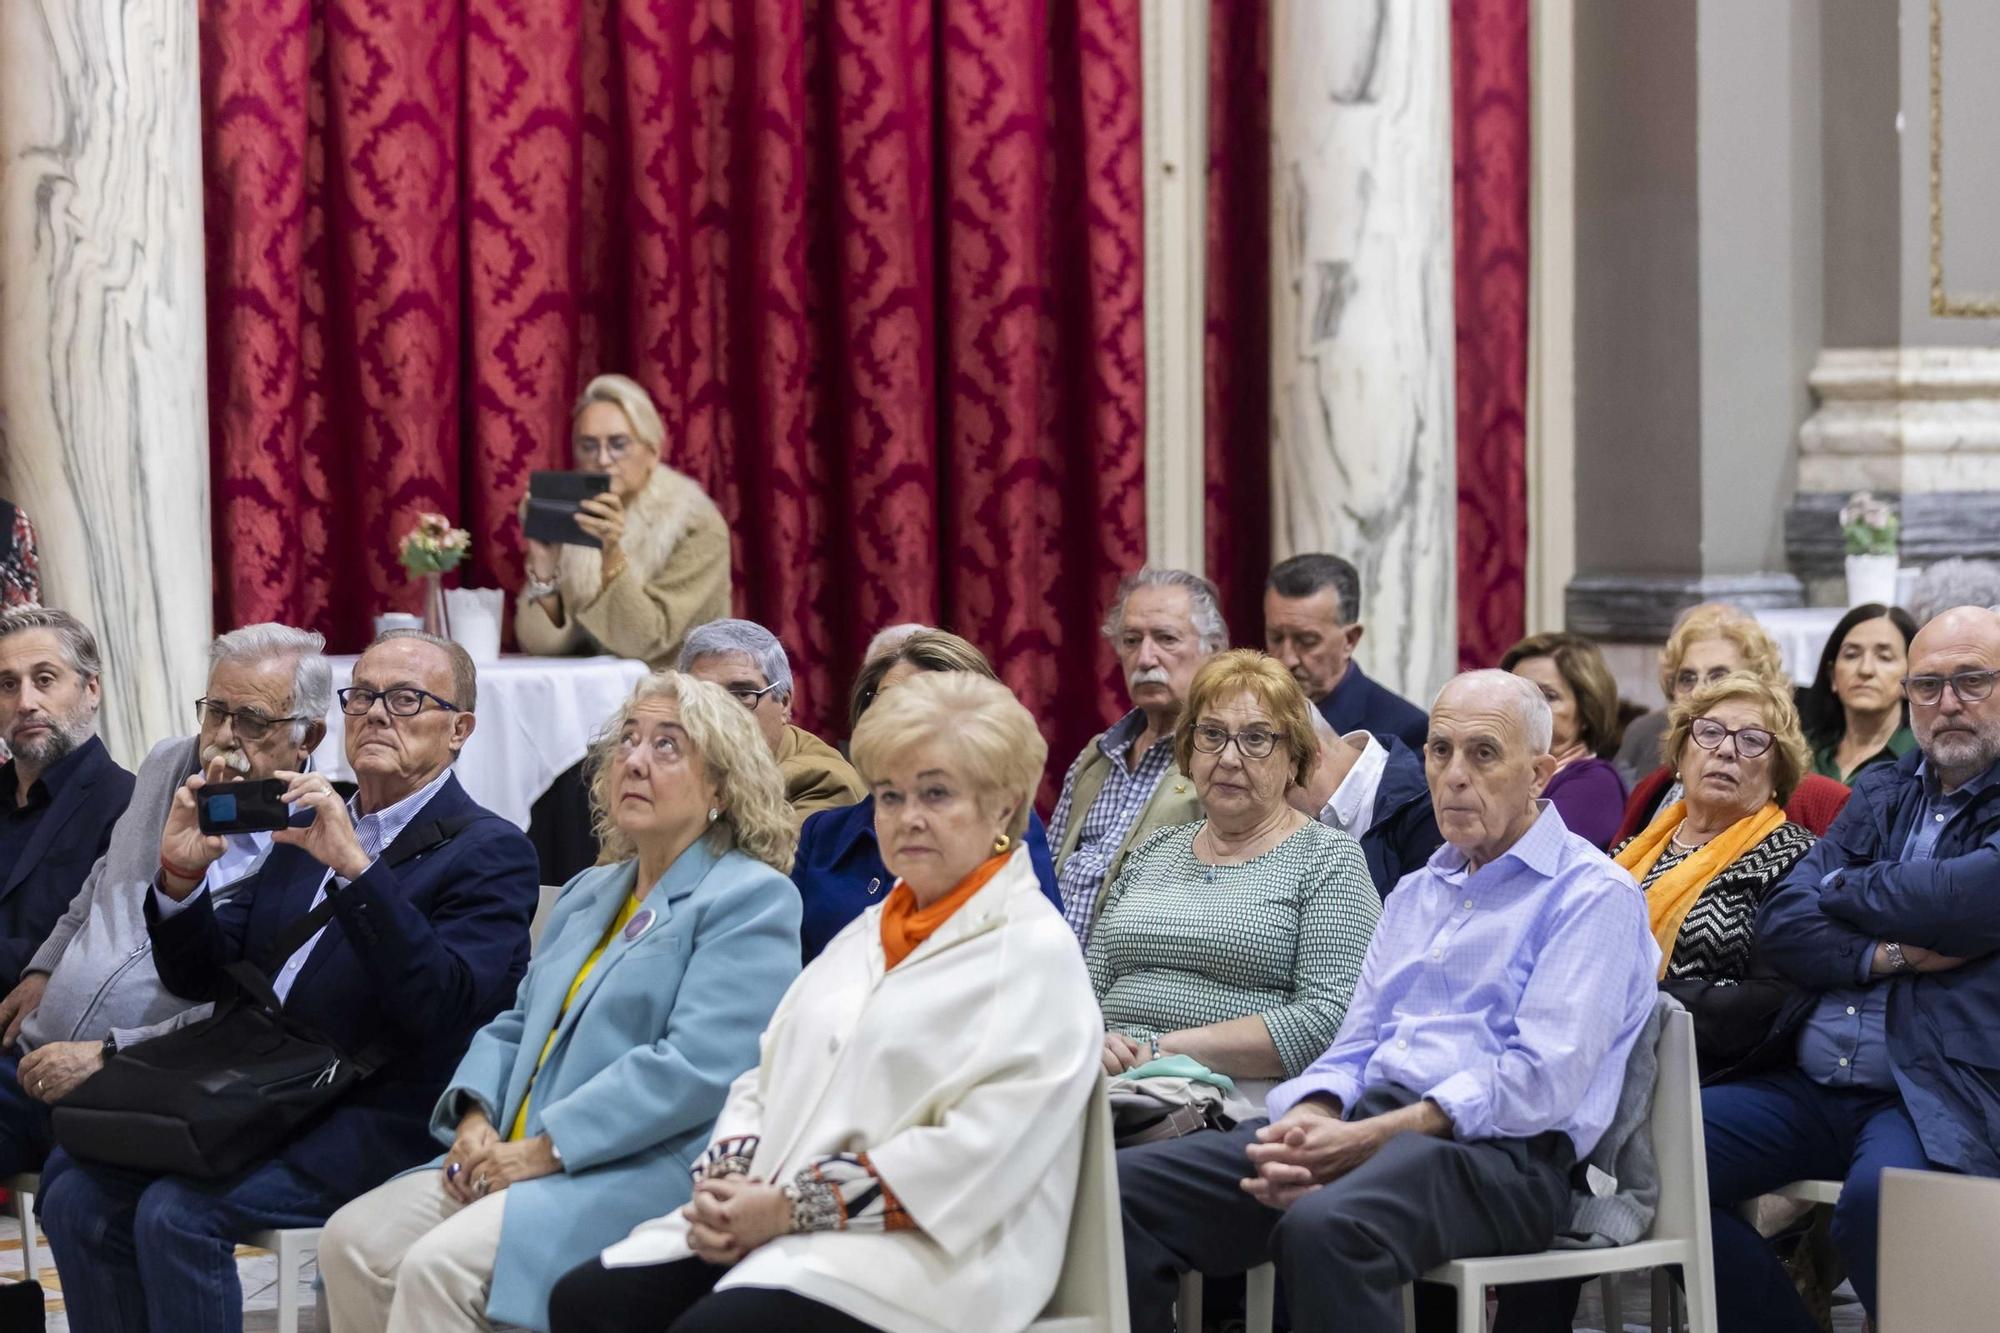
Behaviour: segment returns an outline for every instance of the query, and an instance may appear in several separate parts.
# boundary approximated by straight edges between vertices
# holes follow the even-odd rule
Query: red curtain
[[[1116,579],[1144,556],[1138,0],[201,0],[218,625],[273,618],[324,629],[336,649],[356,649],[377,611],[415,605],[393,549],[420,510],[443,511],[474,533],[467,585],[518,586],[517,502],[532,468],[566,466],[567,408],[583,380],[602,369],[627,369],[653,391],[668,427],[667,459],[708,487],[733,525],[737,607],[784,637],[799,667],[802,721],[836,732],[859,649],[878,626],[909,619],[945,624],[984,646],[1046,728],[1059,765],[1123,698],[1097,622]]]
[[[1525,427],[1527,381],[1530,143],[1528,0],[1453,0],[1452,28],[1458,509],[1457,540],[1459,661],[1463,668],[1492,666],[1524,632],[1527,526]]]

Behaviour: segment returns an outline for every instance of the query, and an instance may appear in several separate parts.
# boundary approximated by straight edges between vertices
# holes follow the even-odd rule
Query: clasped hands
[[[697,1181],[690,1203],[680,1211],[688,1224],[688,1242],[696,1257],[718,1266],[733,1265],[762,1244],[793,1231],[793,1201],[779,1186],[742,1175],[731,1175]]]
[[[451,1199],[466,1205],[520,1181],[554,1174],[562,1168],[554,1153],[552,1141],[546,1134],[515,1141],[502,1140],[483,1112],[475,1109],[462,1116],[457,1133],[440,1173],[444,1190]]]
[[[274,843],[300,847],[344,880],[351,881],[367,871],[373,861],[361,848],[346,803],[324,775],[280,770],[273,776],[288,783],[283,798],[288,805],[313,812],[312,823],[273,832]],[[203,772],[191,775],[175,794],[162,835],[160,850],[162,889],[176,901],[187,899],[200,885],[208,866],[222,855],[227,845],[224,837],[201,832],[195,795],[206,785],[238,777],[220,758],[211,761]]]
[[[1246,1146],[1246,1154],[1256,1174],[1239,1183],[1244,1192],[1269,1207],[1284,1211],[1306,1194],[1364,1164],[1381,1148],[1391,1132],[1381,1116],[1346,1122],[1330,1103],[1310,1098],[1256,1132],[1256,1141]]]

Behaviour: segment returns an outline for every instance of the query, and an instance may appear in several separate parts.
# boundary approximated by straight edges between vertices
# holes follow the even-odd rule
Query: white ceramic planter
[[[1896,555],[1847,555],[1845,561],[1848,606],[1852,607],[1870,603],[1895,605],[1899,562]]]

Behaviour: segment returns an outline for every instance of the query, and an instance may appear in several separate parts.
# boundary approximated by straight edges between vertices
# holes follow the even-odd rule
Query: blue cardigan
[[[548,1134],[562,1158],[562,1171],[509,1186],[486,1315],[493,1323],[547,1329],[549,1293],[561,1275],[622,1238],[638,1223],[686,1204],[691,1192],[690,1165],[703,1151],[732,1081],[758,1061],[760,1034],[798,971],[798,902],[780,873],[735,849],[718,854],[699,841],[668,867],[629,926],[613,938],[566,1014],[562,1004],[580,968],[633,890],[637,867],[633,860],[584,870],[564,888],[513,1005],[476,1034],[431,1117],[431,1134],[448,1146],[465,1111],[478,1106],[503,1137],[528,1099],[527,1135]]]
[[[875,832],[872,794],[856,804],[817,812],[804,821],[792,875],[804,908],[801,935],[804,962],[811,962],[847,924],[886,893],[894,881],[882,858]],[[1032,812],[1024,842],[1044,895],[1061,911],[1062,900],[1044,826],[1038,814]]]

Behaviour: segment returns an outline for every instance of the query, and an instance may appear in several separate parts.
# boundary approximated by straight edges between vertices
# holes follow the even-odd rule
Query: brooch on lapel
[[[650,928],[656,919],[653,909],[646,907],[633,916],[624,928],[622,934],[627,943],[634,942]]]

